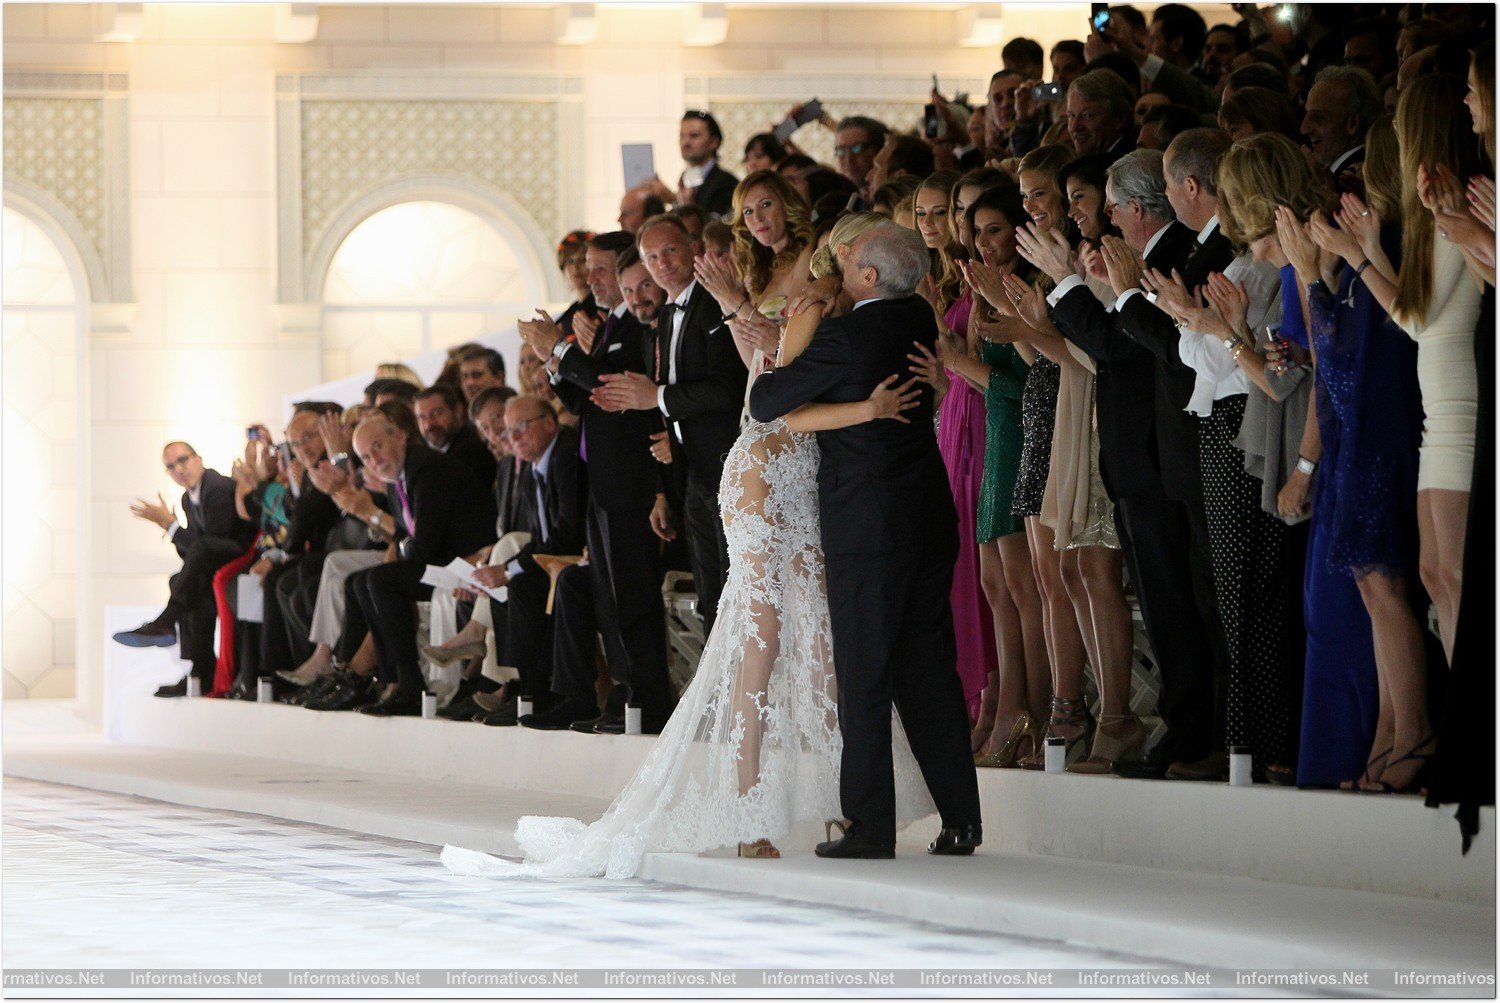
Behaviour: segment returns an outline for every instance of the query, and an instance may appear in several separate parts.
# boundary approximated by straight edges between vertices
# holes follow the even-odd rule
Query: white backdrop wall
[[[113,5],[12,3],[3,8],[5,72],[123,74],[129,157],[101,184],[122,186],[129,227],[115,227],[110,291],[94,290],[76,363],[81,368],[78,440],[77,693],[86,709],[99,707],[104,605],[162,602],[175,555],[153,527],[130,518],[129,501],[171,487],[160,465],[160,445],[173,438],[189,439],[213,466],[226,471],[252,421],[275,421],[289,393],[347,373],[328,371],[343,356],[326,345],[318,289],[287,303],[278,284],[289,178],[284,137],[278,166],[278,79],[377,78],[395,73],[482,80],[484,75],[581,82],[578,163],[568,165],[560,227],[613,228],[622,188],[618,151],[621,142],[652,142],[663,177],[674,180],[678,120],[686,102],[720,102],[742,91],[774,105],[813,95],[855,98],[866,80],[883,95],[921,106],[929,73],[937,72],[945,84],[984,83],[999,65],[998,44],[966,49],[957,43],[975,16],[975,5],[936,3],[887,6],[729,5],[724,42],[704,47],[684,44],[697,4],[595,4],[592,42],[558,45],[560,5],[319,5],[314,39],[294,44],[276,42],[278,25],[293,9],[285,4],[147,4],[134,41],[96,41],[100,33],[122,24]],[[1082,34],[1085,4],[979,5],[1001,15],[1004,36],[1029,35],[1044,45]],[[556,137],[518,134],[508,141],[556,157]],[[10,144],[58,143],[56,136],[10,135]],[[725,150],[725,161],[738,172],[739,150]],[[13,190],[7,149],[7,195]]]

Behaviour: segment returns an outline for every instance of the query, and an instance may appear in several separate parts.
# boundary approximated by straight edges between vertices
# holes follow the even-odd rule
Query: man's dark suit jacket
[[[693,203],[709,215],[721,219],[731,214],[733,194],[739,180],[736,176],[722,168],[716,160],[713,168],[704,178],[702,184],[693,190]]]
[[[493,454],[476,429],[471,423],[465,422],[452,437],[445,454],[462,464],[474,474],[482,483],[487,484],[494,479],[496,468],[496,461]]]
[[[405,532],[398,550],[404,559],[422,565],[446,565],[456,557],[469,555],[494,542],[495,516],[494,498],[483,483],[465,466],[419,442],[408,442],[404,468],[407,494],[411,504],[415,530],[406,525],[397,491],[392,487],[385,492],[384,504]]]
[[[1185,410],[1196,382],[1196,372],[1181,359],[1178,346],[1180,333],[1171,318],[1142,295],[1134,295],[1118,309],[1119,327],[1130,338],[1152,353],[1155,363],[1155,414],[1164,489],[1168,496],[1184,502],[1201,496],[1201,478],[1198,447],[1198,418]],[[1190,290],[1204,283],[1209,272],[1222,271],[1234,259],[1234,250],[1228,239],[1217,229],[1200,245],[1194,232],[1176,222],[1152,251],[1152,266],[1167,272],[1176,267]]]
[[[729,329],[721,323],[718,303],[701,284],[695,286],[686,305],[678,353],[677,382],[667,386],[672,333],[666,309],[657,319],[654,344],[653,375],[658,385],[663,387],[668,429],[680,422],[683,440],[677,441],[675,429],[670,438],[674,444],[674,464],[685,459],[689,469],[701,476],[712,476],[715,489],[725,456],[737,438],[748,371],[735,346]]]
[[[640,511],[653,506],[659,481],[658,465],[650,454],[650,436],[664,428],[660,412],[636,410],[613,412],[600,409],[590,398],[591,391],[601,384],[599,378],[604,373],[635,372],[651,375],[651,362],[647,360],[648,345],[654,342],[655,330],[642,324],[628,311],[601,328],[589,353],[576,343],[563,354],[557,366],[560,379],[554,386],[559,397],[572,412],[580,416],[582,434],[587,446],[588,480],[594,501],[605,511]]]
[[[293,508],[287,536],[281,549],[291,557],[298,557],[309,551],[319,551],[325,548],[328,538],[341,516],[341,512],[330,496],[315,487],[308,474],[304,473]]]
[[[869,553],[935,545],[956,546],[956,516],[951,491],[933,428],[933,395],[929,386],[922,384],[918,407],[906,413],[909,423],[882,421],[817,433],[822,456],[818,475],[823,549],[830,554]],[[896,300],[880,300],[821,323],[807,349],[790,364],[761,375],[751,387],[751,416],[760,422],[782,417],[808,401],[843,402],[865,401],[878,383],[894,374],[907,375],[913,341],[936,351],[937,329],[930,305],[918,295]]]
[[[1087,287],[1080,285],[1069,291],[1054,307],[1051,314],[1066,337],[1092,357],[1097,363],[1096,393],[1100,414],[1099,427],[1101,476],[1111,499],[1127,498],[1147,492],[1163,482],[1165,461],[1160,453],[1155,413],[1157,393],[1154,356],[1119,330],[1119,318],[1105,308]],[[1170,267],[1194,238],[1192,231],[1173,223],[1146,259],[1151,267]],[[1196,427],[1189,441],[1193,450],[1192,473],[1198,471]]]
[[[181,503],[185,522],[171,540],[179,555],[184,557],[193,543],[202,538],[226,538],[248,549],[258,533],[256,525],[239,518],[235,508],[235,485],[233,480],[210,468],[205,468],[200,484],[200,504],[193,503],[189,492],[183,492]]]
[[[586,465],[579,455],[579,432],[560,425],[549,461],[549,468],[542,494],[550,532],[544,541],[537,509],[533,464],[523,464],[517,488],[518,528],[531,534],[531,540],[515,558],[528,570],[536,567],[532,554],[580,555],[587,543],[586,518],[589,481]]]

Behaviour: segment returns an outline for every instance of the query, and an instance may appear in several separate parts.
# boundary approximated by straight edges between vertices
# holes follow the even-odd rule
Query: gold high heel
[[[780,859],[779,850],[767,839],[762,838],[751,843],[741,843],[737,845],[737,857],[749,859]]]
[[[829,820],[825,822],[825,839],[831,843],[833,840],[832,832],[836,827],[840,833],[840,839],[845,837],[849,834],[850,823],[845,820]]]
[[[1039,747],[1036,736],[1037,730],[1037,721],[1027,711],[1023,711],[1014,724],[1006,741],[999,749],[991,753],[976,756],[974,762],[977,767],[1008,768],[1015,765],[1019,755],[1021,743],[1028,742],[1032,753]]]
[[[1134,714],[1101,714],[1094,735],[1090,755],[1086,758],[1066,766],[1068,773],[1094,775],[1109,774],[1113,763],[1118,760],[1138,758],[1149,734]],[[1123,721],[1122,734],[1112,734],[1110,729]]]

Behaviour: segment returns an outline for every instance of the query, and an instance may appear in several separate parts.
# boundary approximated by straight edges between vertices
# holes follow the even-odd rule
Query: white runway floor
[[[185,807],[139,798],[10,778],[4,781],[3,919],[5,968],[96,967],[511,967],[914,968],[1107,967],[1151,965],[1151,961],[1022,938],[955,930],[883,916],[741,894],[708,892],[641,882],[492,880],[453,876],[440,865],[435,847],[248,814]]]

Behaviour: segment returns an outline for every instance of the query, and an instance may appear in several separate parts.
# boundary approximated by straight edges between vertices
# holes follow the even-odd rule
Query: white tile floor
[[[3,923],[5,967],[496,967],[859,967],[904,968],[1113,967],[1151,962],[1017,937],[972,933],[875,915],[746,895],[715,893],[638,882],[491,880],[452,876],[438,863],[437,848],[254,815],[183,807],[144,799],[9,778],[4,781]]]

